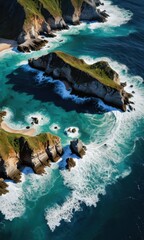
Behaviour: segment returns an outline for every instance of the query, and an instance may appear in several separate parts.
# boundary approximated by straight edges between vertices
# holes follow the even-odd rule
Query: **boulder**
[[[66,167],[70,172],[71,168],[72,168],[76,166],[76,163],[73,158],[67,158],[66,163],[67,163]]]
[[[72,152],[73,153],[77,155],[78,157],[82,158],[86,153],[86,147],[82,142],[81,140],[77,139],[70,142],[70,148]]]
[[[31,117],[32,120],[34,124],[38,124],[39,122],[38,118],[36,117]]]

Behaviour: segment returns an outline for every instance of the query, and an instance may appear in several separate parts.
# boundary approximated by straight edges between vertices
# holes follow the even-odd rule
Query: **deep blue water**
[[[76,56],[82,56],[93,59],[105,57],[109,59],[120,72],[123,78],[136,84],[136,93],[137,107],[140,109],[133,118],[127,116],[120,120],[121,122],[120,129],[113,142],[113,152],[102,148],[94,157],[97,165],[93,162],[89,165],[84,162],[84,168],[80,167],[80,175],[76,169],[75,176],[80,187],[80,203],[81,211],[76,211],[72,208],[72,216],[69,222],[62,220],[59,226],[52,232],[50,228],[50,218],[52,218],[55,224],[56,218],[68,218],[67,211],[61,208],[65,202],[69,202],[65,206],[68,211],[73,202],[66,200],[70,193],[78,193],[76,187],[75,181],[73,176],[65,174],[61,174],[57,168],[52,172],[48,169],[48,174],[53,176],[49,179],[46,178],[33,180],[30,175],[24,183],[22,187],[27,192],[25,201],[26,209],[21,218],[15,218],[11,221],[5,219],[4,215],[0,214],[0,239],[20,240],[18,239],[64,240],[68,239],[73,240],[81,239],[86,240],[144,240],[144,124],[144,112],[142,103],[139,99],[140,89],[144,94],[143,84],[136,76],[144,77],[144,25],[143,21],[144,13],[144,3],[140,0],[135,1],[133,0],[126,1],[112,0],[113,4],[118,6],[133,13],[129,21],[119,26],[112,27],[108,26],[106,30],[86,27],[80,29],[78,34],[75,33],[75,29],[68,33],[62,35],[66,41],[61,45],[54,46],[54,49],[60,49]],[[94,107],[88,101],[81,105],[76,104],[71,98],[67,100],[61,98],[55,91],[54,85],[45,81],[40,84],[36,83],[33,77],[35,73],[25,71],[20,67],[16,67],[16,64],[29,58],[29,56],[21,55],[10,55],[6,56],[0,66],[5,77],[1,84],[3,92],[1,102],[1,107],[5,106],[11,110],[14,114],[12,121],[20,121],[19,124],[26,125],[26,120],[21,120],[23,116],[28,115],[32,112],[42,109],[42,113],[50,119],[50,123],[56,123],[61,126],[59,134],[62,138],[62,143],[67,144],[67,137],[63,134],[63,130],[70,125],[75,125],[80,129],[82,140],[87,144],[93,143],[97,139],[96,143],[102,143],[108,138],[112,137],[115,131],[119,126],[117,122],[121,114],[116,115],[112,113],[108,115],[93,115]],[[9,206],[5,203],[6,208],[13,213],[16,205],[19,213],[22,207],[14,203]],[[88,117],[85,113],[87,108],[91,106],[92,115]],[[97,202],[97,206],[95,207],[88,204],[91,198]],[[50,125],[46,124],[37,131],[46,131]],[[48,218],[45,218],[47,208],[55,210],[47,214]],[[34,183],[31,189],[29,186],[32,179]],[[104,185],[107,193],[102,194]],[[17,200],[23,203],[21,195]],[[86,183],[81,183],[85,178],[88,179]],[[99,196],[98,202],[93,198]],[[89,200],[81,200],[83,196]],[[89,167],[89,173],[84,171]],[[42,53],[33,53],[34,56]],[[55,207],[54,203],[58,204],[58,208]],[[79,180],[82,173],[84,177]],[[58,214],[54,219],[53,214]],[[130,173],[123,175],[125,171]],[[126,65],[128,72],[124,69]],[[7,67],[6,71],[2,66]],[[104,151],[109,155],[105,156]],[[45,220],[48,219],[48,226]],[[96,162],[101,158],[101,162]],[[19,187],[17,191],[21,191]],[[35,197],[39,194],[39,198]]]

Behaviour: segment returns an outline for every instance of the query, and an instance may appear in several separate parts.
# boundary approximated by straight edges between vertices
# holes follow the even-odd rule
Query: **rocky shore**
[[[79,25],[81,21],[94,21],[105,22],[108,17],[107,11],[102,11],[98,8],[102,5],[101,1],[97,0],[63,0],[59,1],[53,0],[54,1],[46,0],[48,1],[40,0],[8,0],[4,2],[0,9],[0,37],[10,39],[17,40],[18,46],[18,50],[22,52],[28,52],[38,50],[47,44],[47,41],[41,38],[41,36],[54,37],[53,31],[65,29],[69,29],[69,24],[75,25]],[[8,16],[7,18],[4,16]],[[13,31],[10,30],[13,29]]]
[[[21,180],[21,173],[22,169],[26,166],[31,167],[36,174],[41,174],[45,173],[45,168],[46,166],[50,167],[51,162],[56,162],[62,158],[64,151],[64,149],[61,143],[61,139],[57,136],[50,133],[43,133],[35,136],[31,136],[20,134],[16,132],[14,133],[8,132],[2,129],[1,124],[7,112],[0,112],[0,195],[7,193],[7,185],[4,181],[4,179],[8,179],[12,180],[17,183]],[[82,157],[85,153],[86,149],[80,140],[73,140],[70,144],[71,151],[78,157]],[[70,170],[71,163],[68,162],[69,167],[65,167]]]
[[[126,106],[131,104],[129,99],[134,96],[132,94],[128,93],[124,90],[126,84],[120,82],[119,76],[110,66],[107,62],[103,61],[97,62],[91,65],[85,63],[85,61],[83,60],[67,54],[63,52],[53,52],[43,56],[37,59],[29,59],[29,65],[34,68],[38,69],[44,72],[44,75],[51,76],[55,79],[59,79],[61,81],[66,81],[69,85],[70,89],[78,95],[83,94],[84,96],[95,97],[101,98],[106,104],[113,106],[122,110],[122,111],[126,111]]]

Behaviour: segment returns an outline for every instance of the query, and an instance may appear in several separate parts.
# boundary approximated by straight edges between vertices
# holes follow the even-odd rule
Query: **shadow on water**
[[[103,104],[102,100],[95,98],[85,98],[81,97],[79,98],[75,95],[69,95],[71,94],[67,91],[62,83],[60,85],[60,81],[48,81],[48,78],[44,77],[41,75],[42,81],[40,81],[41,79],[38,79],[38,74],[41,72],[36,71],[32,71],[26,70],[22,67],[20,67],[7,76],[8,80],[7,84],[11,85],[13,90],[20,94],[25,93],[28,95],[32,96],[34,98],[31,100],[38,100],[42,102],[43,103],[47,103],[52,102],[55,106],[63,108],[66,112],[73,111],[77,111],[75,112],[82,113],[101,114],[105,112],[114,110],[115,109],[107,106],[108,105]],[[65,98],[65,92],[67,96]],[[58,92],[60,91],[61,93]]]

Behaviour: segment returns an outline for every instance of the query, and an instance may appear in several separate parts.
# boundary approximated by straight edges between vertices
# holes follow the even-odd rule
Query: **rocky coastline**
[[[62,145],[60,137],[54,135],[50,133],[42,133],[38,135],[34,136],[30,136],[17,133],[11,133],[6,131],[2,129],[1,124],[3,120],[6,115],[6,112],[0,112],[0,195],[7,193],[8,184],[3,180],[7,179],[12,180],[16,183],[21,181],[21,172],[25,166],[31,167],[35,174],[44,174],[46,166],[50,167],[52,162],[56,162],[61,159],[64,153],[64,149]],[[81,158],[85,153],[86,149],[82,142],[78,139],[71,141],[70,146],[71,152],[76,156]],[[71,170],[71,163],[68,162],[69,167],[65,168]],[[71,158],[71,155],[67,157]],[[73,167],[76,165],[72,165]]]
[[[91,65],[85,63],[84,59],[79,59],[75,57],[62,52],[53,52],[36,59],[29,59],[29,65],[33,68],[43,71],[45,76],[50,76],[54,79],[58,79],[61,81],[66,81],[72,91],[76,92],[78,96],[82,94],[86,97],[97,97],[101,99],[109,105],[113,106],[122,110],[123,111],[127,111],[127,105],[129,106],[131,102],[130,99],[134,96],[130,93],[127,93],[124,88],[125,88],[126,84],[120,82],[119,76],[110,66],[107,62],[103,61],[97,62]]]
[[[101,11],[99,7],[104,4],[99,0],[66,0],[58,1],[54,0],[52,1],[48,0],[47,2],[43,0],[11,0],[7,0],[2,6],[0,10],[0,37],[17,41],[18,45],[17,49],[22,52],[36,51],[40,49],[47,44],[47,40],[44,39],[44,37],[54,37],[55,35],[52,31],[59,31],[65,29],[69,29],[69,24],[74,25],[79,25],[81,21],[94,21],[103,22],[107,21],[108,15],[105,10]],[[6,20],[5,15],[9,15]],[[13,29],[13,31],[9,30]]]

